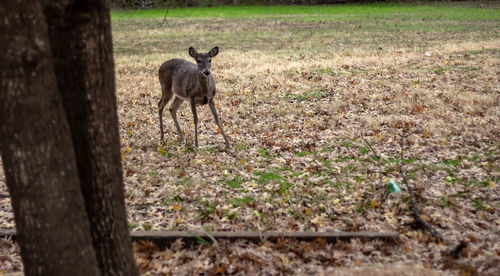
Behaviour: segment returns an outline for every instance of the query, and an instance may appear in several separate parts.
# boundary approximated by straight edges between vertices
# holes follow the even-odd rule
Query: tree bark
[[[55,60],[55,70],[58,86],[63,102],[73,138],[79,175],[87,212],[91,221],[91,231],[95,250],[101,271],[113,273],[121,271],[134,271],[136,265],[132,252],[125,208],[117,114],[114,77],[114,64],[112,50],[111,27],[109,13],[109,2],[101,0],[69,1],[63,4],[52,1],[47,2],[45,12],[47,16],[53,56]]]
[[[0,126],[0,146],[8,188],[10,193],[19,236],[18,238],[26,275],[99,275],[98,265],[91,243],[90,228],[79,183],[78,175],[69,128],[57,90],[57,85],[53,69],[46,24],[40,4],[11,0],[0,3],[0,42]]]
[[[5,1],[0,4],[1,51],[0,138],[0,149],[4,163],[8,187],[11,194],[26,275],[138,275],[126,219],[116,105],[111,33],[108,2],[104,0],[78,1],[42,1],[43,5],[35,1]]]

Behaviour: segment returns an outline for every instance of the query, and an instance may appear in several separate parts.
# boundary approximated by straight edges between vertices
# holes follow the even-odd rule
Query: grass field
[[[160,9],[131,12],[112,11],[119,116],[128,211],[131,230],[290,231],[399,231],[403,237],[397,245],[354,242],[343,249],[314,245],[321,256],[270,245],[268,252],[257,246],[244,245],[259,253],[250,258],[234,253],[239,262],[262,262],[264,268],[298,273],[298,268],[319,271],[324,266],[352,267],[377,263],[410,263],[431,269],[492,274],[499,272],[500,208],[500,15],[499,7],[479,8],[447,3],[436,5],[379,4],[296,7],[231,7],[170,9],[167,23],[160,27],[165,11]],[[156,71],[164,61],[174,57],[190,59],[187,50],[191,45],[199,51],[207,51],[217,44],[221,51],[213,61],[212,69],[218,90],[216,106],[233,148],[227,151],[208,108],[199,108],[200,149],[195,153],[192,147],[180,144],[169,114],[164,112],[165,142],[160,144],[157,104],[161,95]],[[413,227],[408,195],[398,174],[400,147],[399,134],[407,133],[404,164],[411,185],[415,188],[420,211],[452,244],[464,239],[470,243],[461,260],[445,262],[444,246],[432,241],[426,233]],[[211,271],[212,267],[193,268],[193,264],[182,258],[182,254],[204,259],[226,250],[242,253],[227,243],[216,249],[210,247],[194,252],[187,250],[164,262],[164,267],[181,271]],[[361,132],[382,157],[383,182],[393,178],[403,187],[403,193],[384,196],[385,184],[379,182],[377,163],[367,144],[360,137]],[[189,105],[184,103],[177,115],[189,144],[193,143],[194,130]],[[1,228],[14,227],[8,199],[1,199]],[[220,259],[228,273],[231,266]]]
[[[185,52],[185,45],[194,42],[210,45],[216,43],[227,51],[258,50],[262,54],[279,50],[278,54],[296,53],[299,47],[306,51],[338,51],[351,47],[376,49],[388,44],[393,47],[424,47],[436,40],[466,40],[483,39],[493,33],[498,33],[499,9],[491,9],[452,7],[440,5],[428,6],[414,6],[402,4],[374,4],[364,5],[310,6],[309,7],[289,6],[264,7],[254,6],[237,8],[231,7],[176,9],[169,10],[166,24],[160,28],[165,13],[163,9],[142,10],[134,12],[113,12],[116,44],[115,49],[116,54],[137,55],[149,60],[150,55],[161,53],[177,54]],[[425,39],[413,39],[423,35]],[[434,37],[438,35],[447,37]]]
[[[238,19],[258,18],[273,19],[281,17],[298,17],[308,21],[316,21],[324,19],[331,20],[360,20],[365,21],[368,19],[392,19],[395,17],[402,17],[406,19],[446,19],[462,21],[475,20],[497,20],[500,15],[498,9],[490,8],[473,8],[455,5],[454,6],[432,3],[428,5],[411,5],[404,3],[376,3],[378,4],[361,5],[357,4],[305,6],[251,6],[233,7],[229,6],[190,8],[186,9],[180,8],[169,9],[167,14],[169,18],[205,18]],[[166,8],[154,9],[113,11],[111,14],[112,19],[116,21],[120,20],[141,19],[161,19],[165,16]]]

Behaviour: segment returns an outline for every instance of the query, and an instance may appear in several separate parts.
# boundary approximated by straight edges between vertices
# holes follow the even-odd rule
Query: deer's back
[[[197,70],[196,65],[192,63],[185,60],[179,59],[172,59],[165,62],[160,66],[159,71],[159,76],[160,82],[165,81],[168,79],[176,79],[185,77],[196,74]]]
[[[159,78],[161,85],[167,87],[167,89],[171,89],[175,94],[184,99],[188,99],[190,95],[203,98],[205,96],[212,98],[215,93],[215,85],[212,76],[209,76],[209,83],[206,87],[201,85],[199,81],[199,74],[197,66],[194,64],[185,60],[179,59],[172,59],[165,62],[160,66],[159,73]]]

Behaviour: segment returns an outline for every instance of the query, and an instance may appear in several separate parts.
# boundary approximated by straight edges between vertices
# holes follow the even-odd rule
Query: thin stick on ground
[[[445,240],[441,234],[436,230],[426,221],[422,218],[418,209],[416,199],[413,190],[409,185],[403,165],[404,161],[404,141],[405,135],[404,132],[401,136],[400,145],[401,149],[401,153],[399,165],[399,171],[402,177],[404,183],[409,193],[412,204],[412,210],[416,221],[430,233],[433,237],[438,238],[442,242],[449,245]]]
[[[377,158],[377,162],[379,179],[379,183],[380,187],[383,187],[383,181],[381,165],[381,155],[378,154],[376,150],[372,147],[370,143],[365,139],[363,134],[361,130],[360,135],[362,139],[368,146],[371,150],[376,158]]]
[[[402,177],[404,183],[410,195],[411,200],[412,204],[412,210],[416,221],[423,227],[434,237],[448,246],[453,245],[449,241],[444,239],[442,235],[435,229],[426,221],[422,218],[418,209],[416,199],[412,189],[410,187],[406,175],[404,171],[403,163],[404,159],[404,140],[405,136],[404,132],[401,136],[400,144],[401,150],[400,162],[399,167],[399,171]],[[448,251],[449,254],[456,259],[459,255],[462,250],[467,247],[467,242],[461,240],[459,244],[453,247],[453,249]]]
[[[445,244],[449,246],[453,245],[449,241],[444,239],[442,235],[420,216],[420,212],[418,211],[417,204],[417,200],[415,199],[415,195],[410,187],[408,183],[408,179],[405,172],[403,167],[404,155],[404,143],[405,135],[404,132],[401,136],[401,159],[399,162],[399,172],[403,178],[403,183],[405,184],[406,188],[410,194],[412,205],[413,215],[418,223],[428,231],[434,237],[438,239]],[[461,251],[467,247],[467,241],[461,240],[457,245],[452,248],[454,249],[447,251],[451,256],[456,259],[459,255]]]

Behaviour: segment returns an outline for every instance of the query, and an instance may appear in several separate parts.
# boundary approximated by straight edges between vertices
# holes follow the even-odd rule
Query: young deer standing
[[[162,93],[162,97],[158,104],[160,124],[161,140],[163,141],[164,135],[163,131],[162,114],[164,108],[171,98],[175,95],[173,102],[169,108],[172,117],[181,142],[185,143],[185,140],[177,120],[176,113],[181,104],[187,99],[190,103],[192,112],[194,117],[195,135],[195,147],[198,148],[198,134],[197,129],[198,119],[196,109],[196,105],[203,105],[208,104],[225,141],[226,148],[230,148],[230,144],[223,130],[217,114],[214,102],[214,98],[216,91],[214,80],[210,72],[211,59],[218,54],[219,48],[215,47],[208,53],[197,53],[193,47],[189,47],[189,55],[195,59],[196,65],[185,60],[179,59],[171,59],[162,64],[159,70],[159,77]]]

